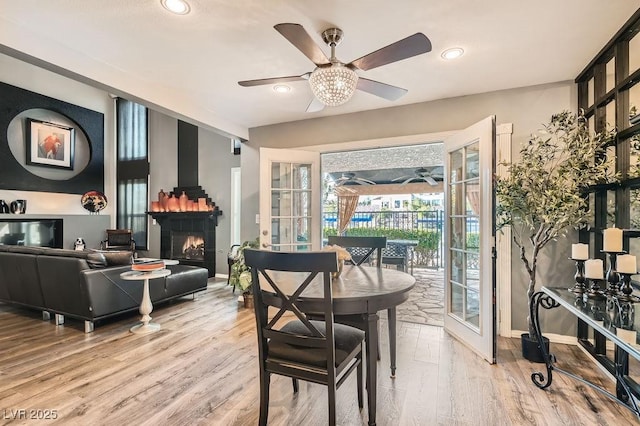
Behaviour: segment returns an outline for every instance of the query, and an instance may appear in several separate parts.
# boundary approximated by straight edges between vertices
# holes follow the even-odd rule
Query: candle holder
[[[634,326],[635,318],[635,310],[633,302],[621,302],[620,304],[619,315],[616,327],[628,330],[632,330]]]
[[[585,274],[584,276],[585,268],[585,259],[570,259],[576,261],[576,272],[574,276],[576,284],[568,290],[577,295],[581,295],[585,293],[586,289],[585,282]]]
[[[605,291],[607,295],[615,296],[618,292],[620,277],[616,270],[616,255],[627,253],[624,251],[616,252],[610,251],[602,251],[607,254],[608,262],[609,263],[605,278],[608,285]]]
[[[621,279],[621,285],[619,291],[616,295],[616,297],[619,301],[632,303],[639,302],[640,300],[637,296],[632,295],[633,289],[631,285],[631,274],[627,273],[620,273]]]
[[[595,299],[603,299],[605,298],[604,291],[600,288],[600,283],[604,281],[600,279],[594,279],[588,278],[591,282],[589,289],[586,294],[588,298]]]

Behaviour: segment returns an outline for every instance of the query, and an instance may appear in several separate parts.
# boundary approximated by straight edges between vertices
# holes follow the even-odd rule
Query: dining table
[[[365,331],[366,384],[369,419],[368,424],[372,426],[376,424],[377,372],[378,348],[378,334],[379,312],[398,306],[408,299],[410,291],[415,285],[415,277],[400,270],[365,266],[345,265],[340,275],[332,280],[332,291],[334,315],[361,315]],[[322,276],[319,274],[301,294],[296,304],[305,313],[322,313],[323,287]],[[282,272],[272,271],[272,277],[282,291],[289,295],[293,293],[308,273],[298,272]],[[265,291],[262,297],[268,297],[269,286],[261,282],[261,286]],[[395,329],[396,318],[389,316],[389,325]]]

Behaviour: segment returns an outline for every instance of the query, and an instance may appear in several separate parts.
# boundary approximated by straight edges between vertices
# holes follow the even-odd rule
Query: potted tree
[[[257,238],[256,240],[243,242],[236,252],[234,262],[231,266],[231,272],[229,278],[229,285],[233,286],[234,290],[239,288],[242,292],[244,301],[244,306],[247,308],[253,308],[253,295],[251,291],[252,278],[250,268],[245,264],[244,251],[247,248],[259,248],[259,239]]]
[[[520,149],[520,158],[515,162],[505,165],[508,172],[506,176],[496,178],[497,222],[498,230],[508,225],[512,227],[513,241],[519,250],[519,257],[528,277],[527,299],[529,308],[536,289],[538,260],[540,252],[552,241],[565,234],[571,228],[578,229],[586,225],[588,206],[587,188],[596,184],[614,182],[618,177],[612,169],[616,159],[605,157],[606,147],[616,138],[613,130],[590,134],[585,117],[565,111],[554,115],[539,134],[531,136],[528,142]],[[528,333],[522,334],[523,356],[533,361],[541,361],[539,344],[536,340],[532,319],[528,316]]]

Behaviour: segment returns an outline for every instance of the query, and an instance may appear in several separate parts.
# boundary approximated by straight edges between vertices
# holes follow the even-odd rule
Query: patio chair
[[[411,260],[410,255],[411,257],[409,246],[392,242],[388,242],[387,247],[382,250],[382,264],[387,265],[395,265],[398,270],[402,270],[404,272],[408,272],[408,267]],[[413,270],[410,271],[413,273]]]
[[[334,322],[331,273],[338,270],[336,252],[276,252],[246,249],[244,253],[247,266],[251,267],[252,274],[255,315],[257,326],[260,373],[260,410],[259,425],[266,425],[268,419],[270,376],[274,374],[292,377],[294,393],[298,393],[298,379],[325,385],[328,389],[329,425],[336,425],[336,391],[353,370],[357,368],[357,390],[359,407],[363,408],[363,385],[362,350],[365,333],[356,328]],[[323,288],[322,321],[311,320],[299,307],[299,297],[317,275],[321,275]],[[306,278],[289,291],[284,291],[280,280],[274,277],[273,271],[303,272]],[[285,313],[293,313],[298,319],[279,326]],[[272,319],[268,318],[268,307],[279,309]]]

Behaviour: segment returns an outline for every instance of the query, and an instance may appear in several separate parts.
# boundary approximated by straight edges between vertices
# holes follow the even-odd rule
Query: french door
[[[260,248],[276,251],[300,251],[319,250],[321,246],[321,193],[320,154],[316,152],[299,150],[260,148]]]
[[[491,363],[495,363],[495,297],[494,250],[493,190],[495,117],[488,117],[445,140],[445,266],[445,330],[460,340],[481,356]]]

